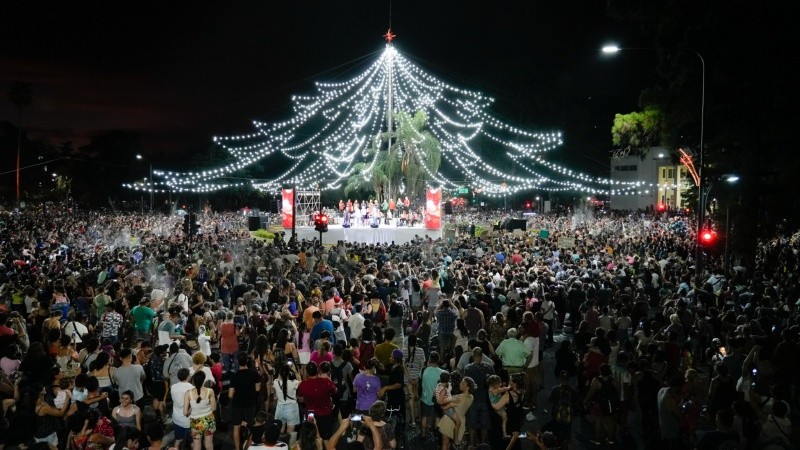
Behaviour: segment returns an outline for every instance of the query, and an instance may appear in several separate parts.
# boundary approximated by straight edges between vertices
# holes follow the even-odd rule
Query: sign
[[[282,189],[282,205],[281,209],[282,219],[282,224],[283,228],[292,228],[292,217],[294,213],[293,196],[293,189]]]
[[[458,194],[468,194],[469,192],[469,188],[465,187],[459,187],[458,192]]]
[[[575,246],[575,238],[567,237],[559,237],[559,238],[557,242],[558,248],[574,248]]]
[[[428,229],[437,229],[441,228],[441,205],[442,193],[440,189],[428,189],[426,195],[426,203],[424,220],[425,228]]]
[[[549,230],[540,230],[539,233],[539,238],[544,239],[548,239],[549,237]]]

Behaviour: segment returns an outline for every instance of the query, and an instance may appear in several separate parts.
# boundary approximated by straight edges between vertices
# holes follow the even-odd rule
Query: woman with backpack
[[[594,419],[594,437],[590,442],[596,445],[601,445],[605,443],[609,445],[613,445],[615,437],[614,423],[613,418],[619,407],[619,394],[613,382],[611,366],[604,364],[600,366],[599,375],[594,378],[590,385],[584,401],[585,410],[589,411]]]

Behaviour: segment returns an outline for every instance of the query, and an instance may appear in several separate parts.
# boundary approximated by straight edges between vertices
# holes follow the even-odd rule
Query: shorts
[[[299,363],[302,365],[307,365],[310,361],[310,355],[312,354],[305,352],[298,352]]]
[[[149,387],[149,393],[154,399],[162,402],[166,401],[167,389],[167,380],[162,380],[160,381],[151,381]]]
[[[230,423],[235,426],[240,424],[244,422],[250,425],[254,424],[255,406],[253,406],[246,408],[240,408],[230,407]]]
[[[173,424],[173,428],[174,438],[176,440],[184,440],[190,438],[190,432],[189,428],[184,428]]]
[[[191,418],[190,421],[190,431],[192,439],[199,439],[208,436],[212,436],[216,431],[216,421],[213,414],[208,415],[197,419]]]
[[[299,405],[295,402],[279,402],[276,406],[275,414],[274,416],[275,420],[279,420],[287,426],[295,426],[300,424]]]
[[[39,443],[46,443],[53,447],[58,447],[58,436],[57,432],[53,432],[53,433],[45,437],[41,438],[34,438],[34,442]]]
[[[424,402],[420,400],[421,410],[421,418],[431,418],[436,419],[440,417],[434,405],[428,405]]]
[[[479,429],[481,430],[488,429],[490,425],[490,417],[487,403],[484,401],[474,401],[467,411],[466,418],[466,427],[470,429]]]

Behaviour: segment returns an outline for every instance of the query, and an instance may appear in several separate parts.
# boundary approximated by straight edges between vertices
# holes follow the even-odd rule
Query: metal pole
[[[153,174],[152,165],[153,164],[148,161],[150,168],[150,184],[151,182],[150,191],[150,213],[152,216],[153,210],[153,200],[154,196],[153,189]]]
[[[703,192],[704,182],[703,184],[704,130],[704,117],[705,95],[705,63],[704,59],[700,53],[693,49],[688,49],[697,55],[701,62],[702,71],[701,90],[701,114],[699,152],[699,164],[697,168],[698,172],[699,183],[698,187],[699,197],[698,202],[700,206],[698,213],[697,228],[698,237],[704,223],[705,207],[705,201]],[[695,254],[696,276],[698,284],[701,283],[702,271],[702,267],[701,252],[698,241]]]
[[[292,185],[292,230],[291,241],[296,243],[296,185]]]
[[[726,275],[727,275],[729,266],[729,254],[728,252],[730,236],[729,225],[729,219],[730,207],[729,203],[726,207],[725,235],[724,256],[723,267]]]

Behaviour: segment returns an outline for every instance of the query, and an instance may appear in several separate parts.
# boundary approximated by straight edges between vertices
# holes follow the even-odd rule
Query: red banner
[[[283,228],[292,228],[292,219],[294,210],[293,205],[293,189],[282,189],[282,206],[281,210],[282,216],[282,224]]]
[[[437,229],[441,228],[441,207],[442,193],[440,189],[428,189],[426,195],[426,202],[424,222],[426,229]]]

